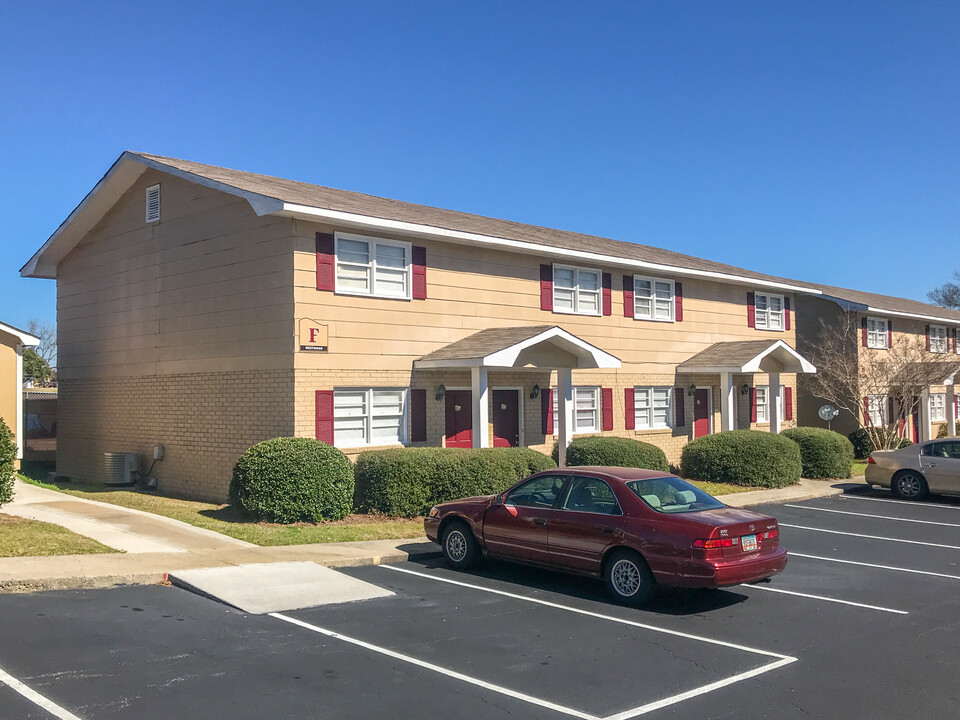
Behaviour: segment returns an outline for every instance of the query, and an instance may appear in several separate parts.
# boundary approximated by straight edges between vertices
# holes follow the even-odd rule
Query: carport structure
[[[490,443],[487,429],[490,419],[489,404],[490,370],[504,370],[557,371],[559,465],[566,465],[566,449],[569,444],[574,426],[574,412],[572,370],[619,369],[622,362],[616,357],[557,326],[531,326],[486,329],[443,347],[413,362],[415,370],[436,369],[470,369],[471,375],[472,441],[475,448],[488,447]]]
[[[677,367],[677,374],[719,375],[721,395],[721,431],[736,429],[734,411],[736,401],[734,375],[744,375],[767,374],[769,379],[769,401],[770,431],[777,434],[780,430],[779,404],[780,378],[781,373],[816,373],[816,367],[782,340],[756,340],[719,342],[694,355]]]

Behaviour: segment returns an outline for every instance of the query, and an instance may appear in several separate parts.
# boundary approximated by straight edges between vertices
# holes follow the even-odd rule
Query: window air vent
[[[160,220],[160,185],[159,184],[146,188],[146,223],[156,222]]]

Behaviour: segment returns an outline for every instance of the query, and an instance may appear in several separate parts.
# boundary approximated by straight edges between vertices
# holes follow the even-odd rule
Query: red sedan
[[[649,599],[658,586],[713,588],[763,580],[783,571],[787,560],[786,550],[780,546],[778,524],[774,518],[744,509],[730,508],[686,481],[666,473],[629,468],[605,467],[573,467],[536,473],[503,493],[448,502],[432,508],[424,523],[427,537],[441,545],[447,564],[460,570],[471,566],[481,555],[556,569],[572,573],[603,578],[612,597],[625,604],[638,605]]]

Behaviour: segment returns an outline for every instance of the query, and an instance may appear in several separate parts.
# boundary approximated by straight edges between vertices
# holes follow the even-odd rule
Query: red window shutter
[[[317,290],[335,291],[335,243],[333,234],[317,232],[316,237]]]
[[[625,407],[625,429],[630,430],[635,429],[635,391],[633,387],[629,387],[624,389]]]
[[[554,431],[553,420],[553,401],[552,394],[553,392],[551,388],[541,389],[542,430],[545,436],[553,435]]]
[[[866,348],[868,345],[868,341],[867,318],[863,317],[861,323],[861,336],[862,346]]]
[[[613,393],[612,388],[602,388],[601,391],[602,400],[601,404],[602,418],[602,431],[613,431]]]
[[[863,399],[864,424],[867,425],[871,424],[870,419],[870,405],[868,396],[864,396]]]
[[[334,391],[330,390],[318,390],[316,393],[316,439],[331,445],[334,445]]]
[[[610,273],[602,273],[602,314],[609,317],[612,313],[612,277]]]
[[[684,388],[680,387],[674,387],[674,397],[675,427],[681,427],[685,426],[685,404]]]
[[[747,319],[748,327],[755,328],[755,292],[747,292]]]
[[[423,442],[427,440],[427,413],[426,390],[421,388],[415,388],[410,390],[410,417],[411,421],[410,438],[412,442]]]
[[[791,330],[791,307],[790,300],[787,296],[784,299],[784,308],[785,324],[784,326],[787,331]]]
[[[553,311],[553,270],[552,265],[540,264],[540,294],[541,310]]]
[[[888,336],[887,341],[887,347],[892,349],[892,322],[888,320],[887,323],[888,330],[887,332]]]
[[[415,245],[412,249],[412,299],[427,299],[426,271],[426,249]]]
[[[674,289],[675,287],[675,294],[674,298],[675,304],[675,322],[683,322],[683,286],[681,282],[675,282]]]
[[[754,386],[750,391],[750,409],[751,423],[757,423],[757,392]]]
[[[925,333],[926,351],[930,351],[931,347],[930,336],[930,327],[928,323],[925,327]]]
[[[892,396],[888,396],[887,419],[888,423],[892,423],[894,418],[894,410],[895,412],[894,403],[894,399]]]
[[[625,275],[623,278],[623,291],[624,317],[634,318],[634,294],[633,275]]]
[[[784,414],[785,420],[793,420],[793,387],[784,387]]]

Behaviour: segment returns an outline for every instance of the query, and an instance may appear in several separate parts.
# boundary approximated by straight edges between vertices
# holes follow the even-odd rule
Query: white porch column
[[[24,419],[23,400],[24,396],[23,383],[23,354],[24,346],[19,343],[16,347],[16,409],[17,417],[13,429],[16,436],[16,458],[21,461],[23,457],[24,439]]]
[[[778,434],[781,428],[780,421],[780,398],[779,400],[780,386],[779,373],[768,373],[769,380],[768,393],[768,411],[770,422],[770,432],[774,434]]]
[[[956,387],[952,382],[945,385],[946,395],[947,429],[947,433],[949,437],[956,437]]]
[[[736,397],[732,379],[733,375],[729,372],[720,372],[721,398],[721,431],[727,431],[734,430],[735,407]]]
[[[931,439],[930,418],[930,390],[928,386],[921,392],[919,414],[921,427],[919,435],[920,441],[924,442]]]
[[[488,371],[485,366],[472,366],[471,370],[472,388],[472,443],[474,448],[484,448],[489,447],[489,408]]]
[[[572,436],[574,416],[573,389],[572,384],[572,370],[568,368],[560,368],[557,370],[558,380],[557,392],[558,396],[558,448],[559,452],[558,463],[560,467],[566,467],[566,449],[570,442]]]

